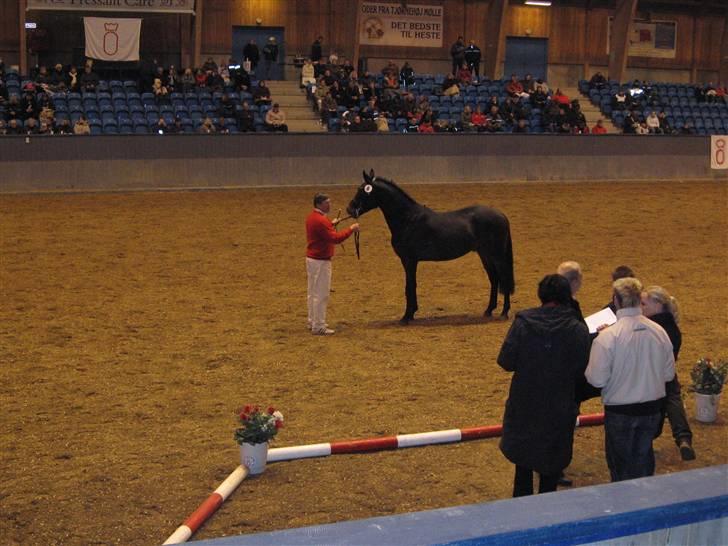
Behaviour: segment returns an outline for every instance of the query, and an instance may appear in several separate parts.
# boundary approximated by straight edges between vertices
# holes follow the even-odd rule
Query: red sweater
[[[307,249],[307,257],[319,260],[330,260],[334,254],[334,245],[342,242],[351,236],[352,232],[351,228],[346,228],[338,233],[335,229],[333,225],[326,215],[315,209],[306,217]]]

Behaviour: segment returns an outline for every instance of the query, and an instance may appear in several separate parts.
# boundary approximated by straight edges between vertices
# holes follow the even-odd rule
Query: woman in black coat
[[[590,340],[586,324],[578,319],[571,306],[571,292],[569,282],[562,275],[554,274],[545,276],[539,285],[538,294],[543,306],[518,312],[498,355],[498,364],[506,370],[514,372],[506,405],[500,448],[507,459],[516,465],[513,497],[533,494],[533,471],[540,475],[539,493],[555,491],[562,471],[571,461],[574,429],[577,415],[576,388],[578,380],[583,375],[588,361]]]
[[[673,346],[674,357],[677,362],[682,340],[681,332],[678,326],[678,310],[677,301],[666,290],[659,286],[652,286],[645,289],[642,294],[641,303],[643,314],[661,326],[667,333]],[[696,457],[692,444],[692,433],[688,421],[682,399],[680,383],[676,374],[674,379],[666,384],[666,395],[664,409],[670,423],[674,439],[680,451],[682,460],[692,460]]]

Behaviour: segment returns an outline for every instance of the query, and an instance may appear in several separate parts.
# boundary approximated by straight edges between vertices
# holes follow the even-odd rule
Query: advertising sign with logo
[[[84,17],[85,35],[85,55],[93,59],[109,61],[139,61],[139,51],[141,19],[129,19]]]
[[[628,32],[629,41],[628,46],[628,56],[634,56],[656,58],[665,58],[674,59],[676,55],[676,44],[677,24],[673,21],[647,21],[633,20],[630,24]],[[613,17],[608,17],[608,26],[607,54],[609,53],[611,33],[613,24]]]
[[[728,169],[728,136],[724,135],[711,135],[711,169]]]
[[[376,2],[362,2],[360,18],[361,22],[360,35],[360,45],[388,46],[429,47],[442,47],[443,31],[443,7],[430,5]]]

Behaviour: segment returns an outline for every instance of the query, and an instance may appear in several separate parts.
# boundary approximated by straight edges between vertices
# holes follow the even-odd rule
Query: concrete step
[[[286,121],[290,132],[325,132],[325,128],[316,120],[302,120],[290,119]]]

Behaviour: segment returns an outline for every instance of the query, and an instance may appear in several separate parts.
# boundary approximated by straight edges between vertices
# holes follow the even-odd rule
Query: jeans
[[[613,482],[649,476],[654,475],[655,461],[652,442],[659,428],[662,418],[660,412],[648,415],[626,415],[606,410],[604,423],[605,433],[605,449],[607,462]]]
[[[681,388],[677,376],[671,381],[666,384],[666,391],[665,410],[671,427],[674,440],[678,446],[682,440],[692,444],[692,434],[686,414],[681,395]]]
[[[533,470],[522,466],[516,465],[514,482],[513,497],[527,496],[532,495],[534,491],[533,486]],[[556,491],[560,473],[554,474],[539,474],[539,487],[538,494]]]

